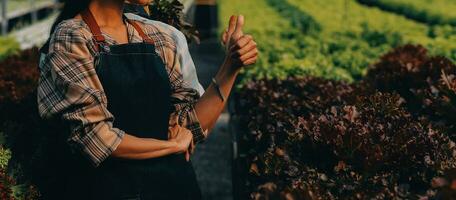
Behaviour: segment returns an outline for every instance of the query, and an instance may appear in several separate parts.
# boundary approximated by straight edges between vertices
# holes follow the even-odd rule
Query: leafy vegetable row
[[[252,199],[417,199],[423,197],[439,197],[436,199],[450,199],[456,195],[456,190],[450,185],[456,181],[454,176],[456,165],[456,144],[448,136],[454,137],[454,126],[456,119],[452,116],[456,109],[456,66],[444,57],[429,57],[424,47],[408,45],[397,49],[385,55],[368,73],[365,79],[354,84],[312,77],[248,81],[240,92],[240,100],[235,113],[241,119],[240,128],[245,131],[241,141],[243,153],[248,155],[244,170],[249,172],[245,184],[249,191]]]
[[[257,65],[245,71],[243,75],[246,80],[264,77],[271,78],[275,77],[284,78],[291,74],[296,76],[309,75],[339,80],[353,81],[361,79],[370,63],[390,49],[400,45],[409,43],[425,45],[433,55],[444,55],[456,61],[456,38],[451,31],[443,27],[429,27],[390,13],[360,5],[353,0],[343,1],[324,0],[320,1],[278,0],[256,1],[243,2],[223,0],[219,2],[221,7],[221,19],[227,19],[230,14],[235,13],[245,14],[247,18],[246,32],[254,34],[260,46],[261,59]],[[258,15],[266,16],[259,19]]]
[[[431,27],[397,15],[374,8],[364,6],[358,3],[354,0],[338,1],[327,0],[311,1],[288,0],[288,2],[300,8],[301,11],[313,17],[322,27],[322,32],[320,35],[323,40],[331,40],[341,41],[340,35],[350,35],[354,37],[346,37],[346,42],[337,42],[338,44],[358,47],[365,43],[370,45],[366,48],[358,48],[341,51],[349,53],[348,55],[342,54],[338,55],[333,59],[341,58],[352,55],[351,60],[362,60],[367,62],[359,63],[358,68],[365,68],[364,64],[372,63],[373,59],[385,53],[391,48],[398,45],[409,44],[420,44],[429,49],[430,54],[445,56],[456,61],[456,38],[454,30],[439,26]],[[346,65],[341,65],[350,70]],[[353,56],[359,54],[359,56]]]
[[[311,74],[320,75],[322,70],[316,67],[311,67],[303,58],[304,55],[300,49],[305,42],[295,36],[300,34],[299,30],[292,26],[289,19],[283,17],[264,0],[251,0],[247,1],[239,0],[218,0],[220,8],[220,19],[224,20],[228,19],[231,14],[243,14],[246,18],[245,32],[254,35],[259,45],[260,55],[260,59],[256,65],[245,70],[243,74],[245,81],[254,77],[259,78],[285,77],[292,73],[299,75]],[[226,21],[219,23],[226,25]],[[221,27],[221,31],[227,27]],[[298,21],[299,17],[294,18]]]
[[[414,20],[431,25],[449,25],[456,26],[456,14],[454,11],[456,8],[456,2],[449,0],[384,0],[357,0],[361,3],[370,6],[374,6],[386,11],[393,12]]]

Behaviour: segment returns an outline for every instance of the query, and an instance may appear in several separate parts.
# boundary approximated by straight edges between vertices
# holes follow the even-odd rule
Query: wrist
[[[180,152],[179,145],[177,141],[173,139],[169,140],[168,140],[170,151],[171,149],[171,152],[175,153]]]
[[[221,69],[224,73],[223,74],[230,76],[237,76],[239,73],[241,69],[241,67],[236,66],[231,60],[227,58],[224,62]]]

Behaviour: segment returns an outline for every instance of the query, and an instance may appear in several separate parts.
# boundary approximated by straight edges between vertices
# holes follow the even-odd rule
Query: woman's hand
[[[190,156],[190,151],[193,151],[189,147],[192,143],[193,137],[192,133],[187,129],[179,126],[175,126],[170,128],[168,133],[170,138],[167,140],[159,140],[151,138],[140,138],[133,136],[129,134],[125,134],[120,144],[112,154],[113,157],[121,158],[126,159],[131,159],[140,160],[160,157],[178,153],[186,153],[186,159],[189,160]]]
[[[222,37],[222,42],[226,50],[226,57],[224,62],[215,76],[214,79],[216,83],[212,83],[206,90],[202,97],[197,102],[194,107],[201,126],[206,131],[210,131],[215,125],[218,118],[224,109],[227,102],[224,97],[229,97],[239,71],[242,67],[256,63],[258,56],[258,52],[257,45],[252,36],[243,34],[244,17],[242,15],[238,16],[231,16],[228,28]]]
[[[169,141],[172,141],[176,143],[176,153],[185,153],[186,155],[186,160],[189,161],[192,148],[193,136],[190,130],[187,129],[178,125],[172,126],[169,130],[168,137],[169,135]]]
[[[225,47],[226,53],[226,57],[225,62],[231,66],[231,68],[237,71],[243,67],[256,63],[258,56],[258,51],[256,43],[251,35],[244,35],[243,31],[244,21],[244,17],[241,15],[237,16],[231,16],[228,29],[224,33],[222,37],[222,42]]]

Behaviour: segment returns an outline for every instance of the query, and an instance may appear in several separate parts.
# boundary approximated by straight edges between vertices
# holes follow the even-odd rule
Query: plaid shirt
[[[95,45],[92,39],[92,35],[87,25],[81,19],[70,19],[59,24],[52,36],[49,51],[40,64],[40,77],[38,89],[38,105],[40,115],[44,118],[60,118],[70,126],[70,134],[68,140],[70,144],[89,158],[93,165],[97,166],[112,154],[120,143],[125,132],[113,126],[114,117],[107,109],[107,99],[100,81],[96,73],[94,64],[97,60]],[[137,21],[147,35],[155,41],[157,54],[163,59],[170,78],[171,85],[173,92],[171,97],[175,110],[171,115],[169,122],[170,126],[178,124],[187,128],[192,132],[196,143],[201,142],[207,136],[201,127],[194,109],[194,105],[201,93],[202,87],[198,84],[201,90],[194,89],[187,83],[183,81],[182,65],[186,63],[189,56],[186,42],[182,44],[183,35],[173,27],[154,21],[144,19],[134,15],[126,15],[131,19]],[[131,25],[127,24],[130,43],[142,42],[141,38]],[[118,44],[113,38],[105,34],[107,44],[112,45]]]

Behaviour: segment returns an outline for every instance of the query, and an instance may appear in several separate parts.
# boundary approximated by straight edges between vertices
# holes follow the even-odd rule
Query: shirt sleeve
[[[70,126],[68,140],[69,144],[89,159],[94,166],[98,166],[102,162],[111,155],[120,143],[125,133],[121,130],[113,127],[114,116],[107,109],[107,100],[99,80],[94,69],[93,48],[89,48],[89,40],[85,38],[78,26],[61,24],[56,30],[51,40],[49,53],[40,64],[40,79],[38,89],[38,103],[40,115],[44,118],[56,118],[62,120]]]
[[[176,53],[178,60],[179,58],[180,69],[184,83],[184,87],[188,87],[196,90],[201,97],[205,91],[198,79],[195,65],[189,51],[188,46],[187,40],[185,36],[182,32],[178,30],[174,27],[164,23],[157,21],[145,18],[131,13],[126,13],[126,15],[129,19],[139,21],[145,24],[154,26],[164,33],[169,33],[176,46]]]
[[[176,42],[177,54],[182,70],[183,77],[184,83],[188,84],[190,88],[192,88],[196,90],[199,94],[201,96],[203,95],[205,91],[203,87],[200,83],[198,78],[196,68],[192,58],[190,54],[188,46],[187,41],[183,33],[182,33],[176,29]]]
[[[204,91],[197,78],[193,62],[191,59],[186,42],[185,37],[184,40],[176,40],[176,49],[172,70],[170,73],[170,79],[173,90],[172,101],[176,110],[171,115],[170,124],[178,124],[192,131],[194,143],[199,143],[204,141],[207,135],[207,131],[202,129],[194,107],[194,105],[200,97]],[[199,87],[202,92],[197,91]],[[188,68],[193,66],[193,70]],[[189,87],[192,82],[194,85]],[[181,70],[187,70],[185,73]],[[184,79],[186,75],[188,79]],[[185,81],[190,79],[193,81]],[[186,45],[182,44],[183,41]],[[183,36],[183,34],[179,32]]]

